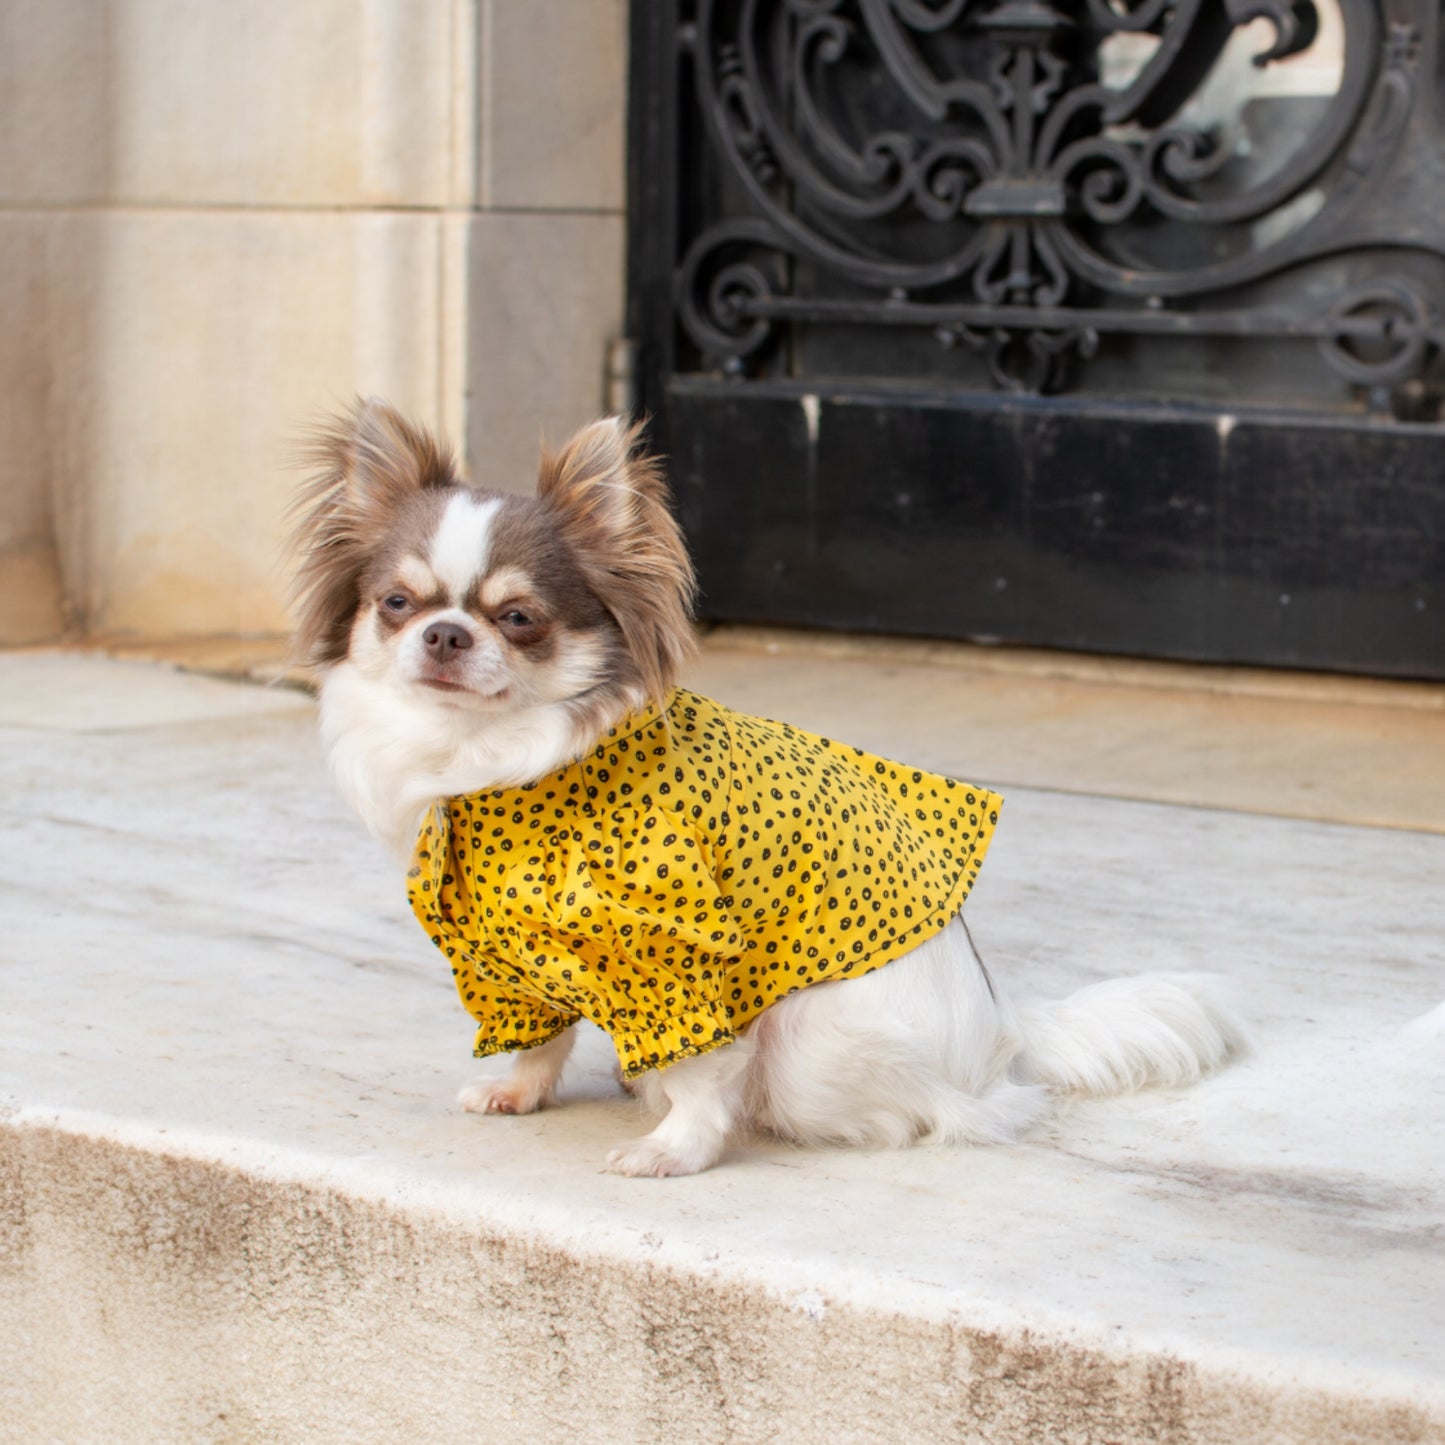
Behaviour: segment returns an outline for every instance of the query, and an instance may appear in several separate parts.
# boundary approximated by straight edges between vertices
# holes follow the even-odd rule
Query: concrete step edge
[[[841,1300],[728,1267],[671,1258],[655,1243],[567,1239],[556,1221],[487,1218],[460,1198],[390,1183],[358,1163],[319,1160],[235,1140],[205,1145],[145,1126],[27,1110],[0,1121],[0,1170],[7,1222],[0,1280],[10,1348],[0,1400],[24,1439],[92,1439],[99,1379],[112,1441],[213,1437],[206,1420],[246,1420],[245,1440],[308,1438],[387,1441],[422,1437],[442,1420],[485,1421],[488,1440],[881,1440],[1305,1442],[1424,1440],[1445,1433],[1445,1395],[1399,1381],[1308,1378],[1295,1361],[1199,1361],[1085,1330],[989,1319],[986,1304],[943,1314]]]

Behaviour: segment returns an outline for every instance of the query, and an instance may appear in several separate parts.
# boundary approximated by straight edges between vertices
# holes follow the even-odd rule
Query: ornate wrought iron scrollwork
[[[1311,339],[1338,377],[1378,392],[1418,380],[1445,344],[1437,282],[1445,278],[1445,231],[1427,175],[1409,176],[1411,147],[1440,146],[1423,92],[1434,84],[1437,7],[1415,0],[1421,23],[1401,19],[1409,0],[1327,0],[1339,12],[1339,82],[1293,145],[1264,164],[1190,107],[1239,28],[1263,20],[1270,32],[1253,60],[1263,70],[1310,49],[1320,32],[1314,0],[699,0],[687,28],[695,91],[714,148],[747,205],[703,224],[691,238],[679,270],[679,315],[686,334],[712,363],[745,372],[792,323],[925,327],[942,343],[984,354],[999,386],[1054,390],[1111,335]],[[1309,280],[1312,266],[1365,256],[1327,288]],[[1133,43],[1133,70],[1110,71],[1108,47]]]

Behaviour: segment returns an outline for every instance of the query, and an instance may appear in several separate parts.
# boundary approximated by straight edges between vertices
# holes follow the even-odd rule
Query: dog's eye
[[[531,625],[533,619],[527,614],[514,608],[503,614],[501,621],[507,625],[516,628],[523,628]]]
[[[393,594],[386,597],[383,602],[383,606],[388,610],[394,613],[399,613],[407,610],[410,605],[409,599],[401,594]]]

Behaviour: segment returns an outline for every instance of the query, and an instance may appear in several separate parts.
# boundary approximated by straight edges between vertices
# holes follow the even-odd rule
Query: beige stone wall
[[[359,392],[384,395],[454,437],[478,480],[517,488],[531,484],[539,432],[558,437],[600,408],[605,346],[621,327],[625,0],[0,0],[0,628],[0,642],[35,640],[62,630],[151,636],[278,631],[285,626],[278,541],[292,477],[284,467],[289,440],[310,418]]]

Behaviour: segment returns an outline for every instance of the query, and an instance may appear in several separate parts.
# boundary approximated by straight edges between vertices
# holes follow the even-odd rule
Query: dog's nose
[[[473,648],[474,639],[467,629],[455,623],[439,622],[428,627],[424,633],[423,640],[428,654],[435,660],[441,662],[449,661],[456,653]]]

